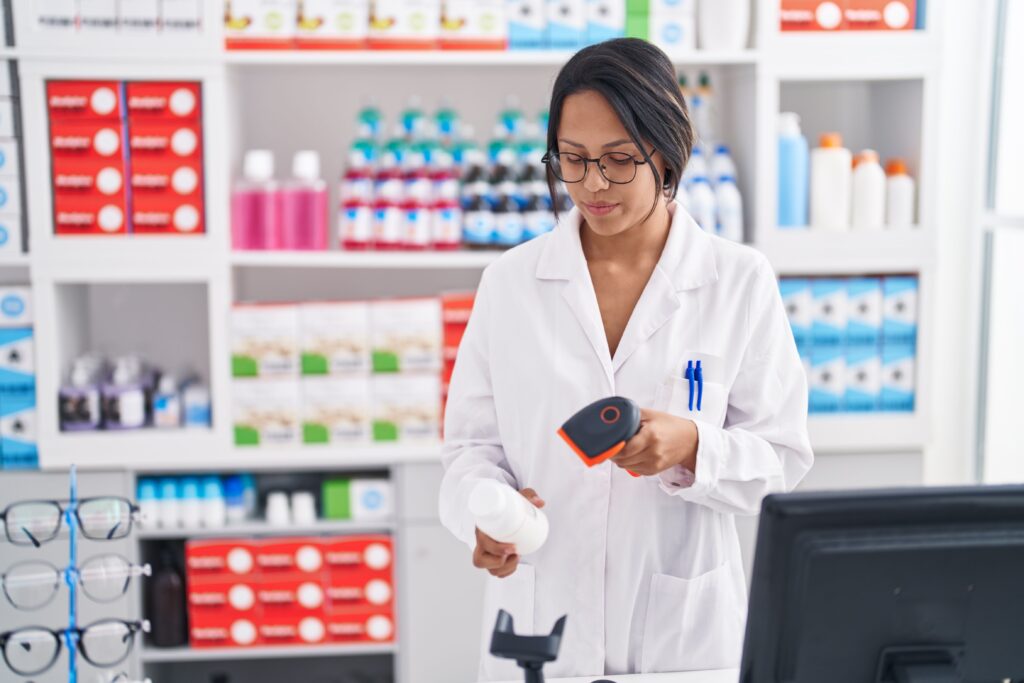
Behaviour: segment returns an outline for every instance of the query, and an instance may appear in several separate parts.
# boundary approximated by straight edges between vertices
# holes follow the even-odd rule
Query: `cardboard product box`
[[[258,626],[262,643],[266,645],[313,645],[322,643],[327,640],[327,628],[322,614],[315,615],[288,615],[280,617],[267,617]]]
[[[844,349],[836,344],[822,347],[813,347],[811,353],[809,383],[809,411],[813,413],[834,413],[841,410],[845,393],[846,373]]]
[[[34,14],[34,23],[37,30],[48,33],[75,33],[79,27],[79,16],[77,0],[48,0],[45,2],[31,3],[30,7]]]
[[[119,29],[119,21],[118,0],[78,0],[79,24],[79,29],[82,33],[95,34],[107,34],[114,35]]]
[[[916,400],[916,350],[912,344],[883,344],[882,353],[882,384],[879,405],[881,411],[894,412],[914,412]]]
[[[190,621],[194,623],[199,622],[213,623],[227,618],[234,619],[245,618],[257,622],[261,619],[262,609],[256,595],[260,582],[251,578],[191,576],[187,582],[187,608]]]
[[[339,584],[350,583],[355,585],[369,577],[391,580],[394,564],[394,553],[392,537],[385,534],[366,534],[332,537],[325,539],[325,559],[330,580]]]
[[[371,371],[370,343],[371,339],[370,304],[366,302],[337,302],[333,303],[308,303],[299,305],[299,316],[302,374],[320,376],[342,376],[365,375]]]
[[[845,29],[855,31],[863,30],[876,31],[891,31],[914,30],[917,23],[915,0],[844,0],[844,11]]]
[[[20,167],[19,163],[20,157],[19,142],[13,138],[6,140],[0,140],[0,176],[5,177],[20,177]]]
[[[31,287],[0,287],[0,328],[24,328],[32,325],[34,321],[34,311]]]
[[[227,0],[225,4],[225,41],[227,49],[287,49],[292,47],[297,31],[298,0]]]
[[[810,343],[813,314],[810,280],[801,278],[782,278],[779,283],[780,291],[795,341],[798,347],[808,347]]]
[[[34,343],[34,333],[32,327],[0,327],[0,401],[3,400],[4,388],[8,387],[29,388],[35,388]]]
[[[238,304],[231,310],[232,375],[237,378],[268,377],[297,377],[299,373],[299,309],[297,305],[283,304]]]
[[[508,37],[509,49],[538,49],[547,47],[547,17],[546,0],[506,0],[506,15],[508,22]]]
[[[878,410],[881,391],[881,361],[880,348],[876,346],[851,346],[846,349],[846,380],[843,404],[843,410],[849,412],[873,412]]]
[[[847,27],[844,15],[847,0],[780,0],[780,30],[784,32],[789,31],[828,31],[843,30]]]
[[[301,432],[300,411],[301,400],[298,381],[291,379],[269,379],[236,381],[233,387],[233,421],[236,446],[257,446],[274,447],[294,446],[301,444]]]
[[[373,371],[379,373],[400,372],[418,372],[439,371],[442,365],[441,341],[442,337],[441,306],[438,298],[384,300],[372,302],[370,310]]]
[[[555,49],[576,49],[585,45],[587,38],[587,13],[586,0],[547,0],[547,47]]]
[[[391,611],[378,609],[366,609],[347,612],[332,613],[327,620],[327,630],[328,640],[333,643],[342,643],[346,642],[359,643],[393,642],[396,628],[394,616]]]
[[[55,234],[62,235],[122,235],[128,232],[127,208],[122,198],[113,200],[100,196],[61,196],[54,199],[54,216]]]
[[[205,0],[161,0],[159,27],[161,32],[171,34],[197,34],[203,31],[203,16]]]
[[[882,334],[883,343],[887,345],[895,345],[899,344],[915,346],[917,336],[918,296],[918,278],[913,276],[884,277],[883,284],[883,311]]]
[[[327,598],[322,577],[311,577],[301,576],[286,576],[262,579],[256,589],[257,601],[260,607],[263,623],[273,623],[315,615],[324,615],[327,609]]]
[[[124,33],[130,34],[154,35],[158,33],[160,14],[160,0],[120,0],[119,13],[120,30]]]
[[[651,13],[649,20],[649,39],[669,54],[692,51],[697,49],[696,30],[696,18],[694,14],[683,12],[679,13]]]
[[[128,132],[128,145],[133,161],[151,158],[159,158],[183,160],[188,159],[202,164],[202,131],[199,123],[184,121],[135,121],[130,124]]]
[[[23,244],[23,219],[21,215],[15,214],[0,214],[0,257],[20,255],[24,253]]]
[[[199,125],[202,116],[201,95],[201,83],[193,81],[135,81],[125,83],[127,116],[130,124],[152,121],[179,122],[188,122]]]
[[[440,402],[441,390],[439,373],[426,375],[375,375],[372,381],[373,391],[373,430],[374,440],[380,442],[432,441],[438,439],[440,434]]]
[[[321,377],[305,377],[302,381],[302,414],[303,444],[342,445],[367,444],[372,440],[371,409],[372,395],[369,376],[354,376],[341,379]]]
[[[508,46],[508,23],[505,0],[443,0],[442,7],[440,46],[446,49],[505,50]]]
[[[847,291],[845,281],[841,279],[822,278],[811,280],[811,287],[813,314],[811,332],[811,347],[841,344],[845,341],[848,315],[847,308]]]
[[[50,148],[54,160],[61,159],[87,161],[97,164],[115,164],[123,169],[123,128],[120,121],[98,120],[76,120],[64,121],[56,120],[50,124]],[[10,150],[10,161],[4,164],[4,173],[17,171],[17,148],[14,140],[6,143],[14,148]]]
[[[322,486],[322,512],[325,519],[375,521],[390,520],[394,515],[393,489],[389,479],[375,479],[357,478],[355,479],[327,479]]]
[[[254,542],[248,539],[219,539],[217,540],[188,540],[185,545],[185,567],[186,579],[189,584],[200,579],[221,579],[227,581],[254,581],[259,575],[259,568],[256,563]]]
[[[49,80],[46,85],[48,115],[50,122],[74,120],[93,120],[118,121],[124,117],[123,89],[121,83],[114,81],[62,80]]]
[[[863,346],[877,346],[881,339],[882,321],[883,316],[882,309],[883,298],[882,293],[882,282],[880,278],[852,278],[847,281],[847,344]]]
[[[371,0],[303,0],[300,4],[300,15],[298,19],[296,45],[301,49],[365,49],[369,33]]]
[[[626,29],[626,4],[621,0],[587,0],[587,43],[592,44],[612,39],[624,37]]]
[[[262,644],[256,622],[251,619],[244,617],[238,618],[222,614],[213,614],[208,618],[204,616],[195,618],[190,615],[189,624],[189,646],[198,649],[232,647],[248,647]]]
[[[307,580],[311,577],[321,577],[325,570],[325,546],[322,539],[314,537],[287,537],[259,541],[254,545],[256,562],[263,580],[301,577]]]
[[[376,0],[371,6],[368,42],[371,48],[384,49],[431,49],[437,47],[440,35],[441,17],[441,0]]]

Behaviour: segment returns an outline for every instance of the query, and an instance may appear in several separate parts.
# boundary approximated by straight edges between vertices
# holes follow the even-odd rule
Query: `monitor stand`
[[[960,683],[962,679],[959,665],[964,653],[962,646],[945,646],[897,647],[884,649],[880,659],[877,683]]]

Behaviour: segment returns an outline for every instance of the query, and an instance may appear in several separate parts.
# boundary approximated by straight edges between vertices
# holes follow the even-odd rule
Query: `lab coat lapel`
[[[710,237],[699,228],[688,214],[673,201],[669,206],[672,217],[670,232],[658,262],[630,317],[613,359],[613,373],[617,372],[635,351],[640,347],[675,315],[682,305],[679,293],[717,280],[717,272]]]
[[[596,296],[579,238],[580,216],[578,209],[574,208],[558,224],[544,248],[538,263],[536,274],[539,279],[567,280],[561,291],[562,296],[587,338],[607,381],[609,392],[614,391],[614,378],[610,353]]]

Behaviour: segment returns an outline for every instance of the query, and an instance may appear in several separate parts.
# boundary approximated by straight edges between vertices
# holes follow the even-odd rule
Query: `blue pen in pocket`
[[[695,377],[693,364],[693,360],[688,360],[687,367],[684,374],[684,378],[688,380],[689,390],[689,395],[688,408],[692,413],[694,405],[694,383]]]
[[[702,407],[703,383],[703,374],[701,360],[696,360],[696,367],[694,373],[697,384],[697,412],[701,411]]]

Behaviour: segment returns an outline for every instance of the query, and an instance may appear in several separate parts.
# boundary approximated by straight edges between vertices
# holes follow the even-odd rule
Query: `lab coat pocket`
[[[656,393],[654,409],[673,414],[682,417],[720,427],[724,426],[724,421],[728,404],[728,393],[722,384],[705,380],[701,385],[681,377],[669,377],[658,389]]]
[[[515,572],[502,580],[489,575],[487,579],[484,604],[482,650],[480,665],[480,681],[513,680],[522,675],[514,661],[495,657],[489,653],[491,634],[495,625],[499,609],[503,609],[513,617],[513,626],[517,634],[534,635],[535,576],[533,565],[520,563]]]
[[[726,562],[715,569],[691,579],[686,579],[664,574],[655,574],[652,578],[641,651],[641,673],[650,673],[738,667],[743,637],[744,619],[730,562]]]

